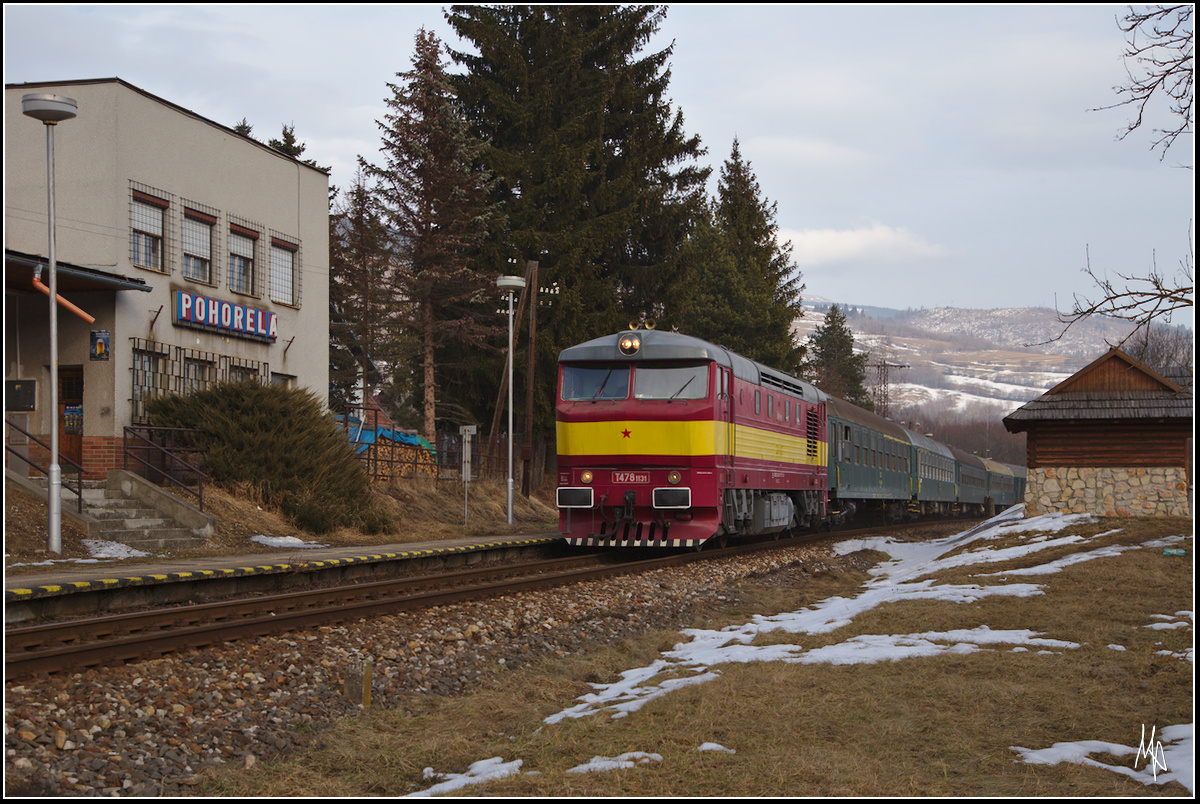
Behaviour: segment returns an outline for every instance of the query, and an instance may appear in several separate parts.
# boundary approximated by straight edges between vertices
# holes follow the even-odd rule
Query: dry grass
[[[205,510],[218,518],[217,532],[201,548],[171,553],[175,557],[230,556],[263,552],[263,546],[250,540],[254,535],[287,536],[337,546],[381,545],[484,535],[513,535],[557,532],[558,510],[536,495],[529,499],[514,493],[514,523],[508,526],[505,483],[483,480],[471,485],[469,523],[464,527],[464,503],[462,485],[446,482],[438,484],[428,480],[409,480],[371,487],[373,502],[386,512],[395,526],[387,532],[370,534],[345,526],[317,537],[304,531],[246,487],[228,489],[210,485],[205,487]],[[85,529],[63,516],[62,555],[52,555],[46,549],[47,518],[45,500],[27,493],[12,483],[7,483],[5,501],[5,561],[7,574],[17,575],[41,571],[46,568],[28,565],[52,558],[86,558],[90,555],[82,540],[88,538]],[[162,556],[124,559],[119,563],[132,565],[155,561]]]
[[[771,635],[763,641],[793,641],[810,648],[864,634],[897,634],[979,627],[1027,629],[1080,644],[1080,648],[1014,652],[1011,645],[987,647],[977,653],[844,666],[771,664],[723,665],[717,680],[660,697],[629,717],[615,720],[603,713],[544,727],[541,719],[574,704],[590,683],[611,681],[624,669],[644,666],[680,638],[674,634],[650,634],[627,644],[497,677],[469,697],[421,699],[408,711],[373,711],[340,723],[311,752],[271,766],[222,773],[206,785],[206,792],[230,795],[398,795],[431,786],[420,771],[461,772],[481,758],[523,759],[522,776],[459,791],[458,795],[515,796],[912,796],[1065,796],[1186,795],[1182,786],[1148,787],[1112,772],[1071,764],[1038,766],[1020,763],[1011,747],[1046,748],[1056,742],[1092,739],[1137,746],[1141,730],[1192,721],[1192,663],[1158,655],[1161,650],[1181,651],[1193,645],[1193,629],[1151,630],[1153,616],[1191,608],[1193,595],[1191,520],[1109,521],[1070,532],[1088,534],[1123,528],[1073,551],[1185,532],[1187,557],[1164,556],[1158,549],[1138,549],[1068,567],[1057,574],[1006,579],[1041,584],[1044,594],[1021,598],[991,597],[969,604],[929,601],[890,604],[859,615],[850,625],[819,637]],[[727,621],[744,623],[748,608],[786,610],[834,594],[853,595],[866,576],[850,573],[818,579],[813,591],[747,582],[739,592],[743,602]],[[615,756],[630,751],[658,752],[663,760],[627,770],[574,775],[564,771],[597,756]],[[1003,576],[981,578],[977,574],[1043,564],[1049,555],[1035,555],[1003,565],[979,565],[938,575],[941,582],[1002,583]],[[736,749],[736,753],[695,752],[706,740]]]

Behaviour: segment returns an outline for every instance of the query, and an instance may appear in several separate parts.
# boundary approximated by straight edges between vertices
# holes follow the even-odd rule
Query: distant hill
[[[1046,308],[1013,308],[986,310],[970,310],[954,308],[937,308],[929,310],[904,311],[893,320],[925,331],[946,334],[959,334],[987,340],[1005,348],[1028,348],[1050,354],[1094,359],[1130,334],[1134,328],[1129,322],[1097,316],[1081,319],[1064,332],[1065,325],[1056,311]]]
[[[855,336],[856,349],[871,352],[871,374],[867,382],[876,397],[886,378],[888,404],[894,409],[914,404],[988,419],[1001,417],[1054,386],[1103,353],[1133,329],[1127,322],[1100,318],[1080,320],[1065,333],[1056,311],[1044,308],[1017,308],[986,310],[947,308],[898,310],[839,303]],[[806,314],[793,329],[798,338],[804,341],[822,322],[831,302],[821,299],[806,299]]]
[[[1027,349],[1040,353],[1094,359],[1127,336],[1134,328],[1129,322],[1096,316],[1083,319],[1066,330],[1056,311],[1048,308],[1008,308],[984,310],[955,308],[911,309],[903,310],[847,304],[839,304],[852,323],[857,319],[864,332],[887,335],[923,335],[958,336],[977,345],[984,342],[1008,349]],[[820,299],[805,302],[806,309],[823,314],[833,302]]]

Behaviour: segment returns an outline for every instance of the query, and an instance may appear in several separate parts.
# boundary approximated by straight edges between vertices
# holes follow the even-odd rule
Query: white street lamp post
[[[515,290],[523,289],[526,285],[525,278],[518,276],[500,276],[497,280],[497,287],[508,294],[508,349],[507,364],[508,386],[508,464],[507,487],[507,523],[511,525],[513,521],[513,352],[513,302]]]
[[[55,553],[61,553],[61,471],[59,463],[58,404],[58,351],[56,233],[54,144],[54,129],[58,122],[75,118],[77,111],[76,100],[52,94],[27,94],[22,97],[22,113],[43,122],[46,130],[47,154],[48,198],[49,319],[51,444],[48,491],[48,550]]]

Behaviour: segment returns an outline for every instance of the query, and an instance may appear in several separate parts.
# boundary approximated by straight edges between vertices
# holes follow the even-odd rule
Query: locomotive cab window
[[[626,364],[612,367],[582,366],[564,366],[562,372],[562,383],[561,398],[565,401],[619,400],[628,398],[630,369]]]
[[[692,366],[655,366],[639,365],[634,372],[633,387],[633,395],[635,399],[648,400],[696,400],[708,398],[708,363]]]

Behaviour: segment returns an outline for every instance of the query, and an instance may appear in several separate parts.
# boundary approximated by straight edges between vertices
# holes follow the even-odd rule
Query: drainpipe
[[[94,323],[95,318],[78,307],[66,299],[60,294],[55,293],[56,299],[58,304],[90,324]],[[48,297],[51,289],[41,282],[41,270],[40,265],[35,271],[32,278],[32,283],[34,287]]]

